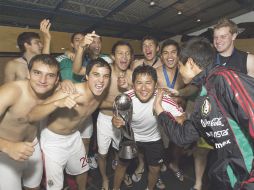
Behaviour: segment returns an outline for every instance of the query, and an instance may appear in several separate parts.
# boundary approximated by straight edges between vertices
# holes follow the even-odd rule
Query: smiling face
[[[43,95],[47,93],[53,89],[56,85],[58,81],[59,77],[58,76],[58,68],[56,67],[51,66],[47,65],[40,61],[36,61],[38,62],[34,62],[32,67],[29,73],[30,77],[30,79],[29,79],[31,87],[35,93],[39,95]]]
[[[154,41],[149,39],[147,39],[143,42],[142,49],[142,50],[146,60],[150,61],[154,59],[155,58],[158,51],[159,51],[159,47],[157,47]]]
[[[234,41],[236,38],[236,33],[234,34],[233,35],[230,31],[230,27],[222,27],[214,30],[214,37],[213,42],[214,46],[219,53],[224,54],[228,56],[231,55],[228,53],[231,53],[234,47]]]
[[[105,66],[99,66],[95,64],[89,73],[89,74],[90,75],[86,76],[89,87],[89,88],[94,95],[96,96],[100,96],[108,86],[110,81],[110,71],[109,67]]]
[[[140,101],[144,103],[149,101],[154,95],[154,91],[155,91],[156,84],[151,75],[141,73],[137,75],[133,85],[134,90],[137,97]]]
[[[131,52],[130,48],[126,45],[118,45],[116,48],[114,57],[115,61],[115,65],[122,71],[126,71],[128,68],[131,62]]]
[[[173,45],[169,45],[167,46],[166,46],[162,49],[161,58],[162,63],[166,65],[167,67],[171,69],[176,67],[178,63],[178,61],[177,48]]]

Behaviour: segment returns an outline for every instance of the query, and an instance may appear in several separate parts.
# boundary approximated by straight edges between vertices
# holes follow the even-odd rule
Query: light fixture
[[[196,22],[200,22],[202,20],[198,19],[197,18]]]
[[[180,10],[176,13],[179,15],[183,14],[182,13]]]
[[[151,0],[149,4],[151,7],[155,6],[156,2],[155,4],[155,1]]]

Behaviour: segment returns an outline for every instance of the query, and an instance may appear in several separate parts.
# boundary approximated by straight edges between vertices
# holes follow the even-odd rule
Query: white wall
[[[233,21],[237,24],[239,23],[246,22],[254,22],[254,11],[253,11],[246,13],[237,17],[230,19]],[[206,31],[208,30],[206,29],[213,27],[213,26],[214,25],[210,26],[201,30],[188,34],[189,35],[198,35]]]

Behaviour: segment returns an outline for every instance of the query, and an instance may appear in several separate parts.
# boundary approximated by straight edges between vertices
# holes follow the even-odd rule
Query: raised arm
[[[51,35],[49,29],[50,31],[51,24],[49,20],[47,19],[45,19],[41,21],[40,26],[40,31],[42,32],[43,36],[43,48],[42,53],[45,54],[50,54],[50,49]]]
[[[74,60],[73,62],[72,69],[73,73],[77,74],[78,75],[84,75],[86,74],[86,70],[85,67],[82,67],[83,56],[85,49],[86,48],[84,48],[80,45],[75,54]]]
[[[81,41],[79,45],[79,47],[76,53],[75,52],[75,56],[73,64],[73,73],[77,74],[78,75],[84,75],[86,74],[86,70],[85,67],[82,67],[83,55],[84,52],[89,46],[93,41],[93,38],[96,37],[100,37],[93,31],[92,33],[88,33]]]

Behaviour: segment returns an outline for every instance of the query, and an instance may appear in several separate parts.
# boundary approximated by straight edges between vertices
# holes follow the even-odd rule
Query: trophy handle
[[[122,140],[124,136],[125,137],[130,140],[134,140],[135,142],[134,138],[134,134],[133,131],[129,125],[128,121],[126,121],[124,117],[119,113],[117,114],[125,121],[125,125],[119,129],[121,129],[122,138]]]

